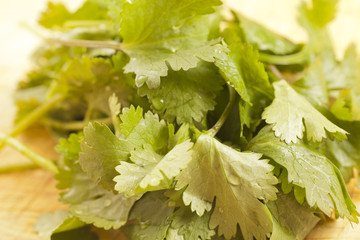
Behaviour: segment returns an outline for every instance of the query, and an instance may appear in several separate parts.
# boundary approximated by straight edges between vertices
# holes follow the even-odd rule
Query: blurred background
[[[29,57],[36,45],[41,44],[41,40],[34,34],[25,28],[24,24],[35,26],[40,12],[45,9],[46,4],[49,0],[38,0],[34,1],[24,0],[13,0],[11,1],[2,1],[0,11],[0,106],[11,106],[12,102],[11,95],[15,86],[15,82],[23,77],[26,70],[30,65]],[[292,40],[298,42],[304,42],[307,38],[305,33],[299,26],[296,21],[297,13],[297,7],[302,0],[224,0],[226,4],[239,11],[249,18],[253,19],[282,34]],[[330,29],[336,48],[338,57],[341,57],[344,50],[349,43],[356,41],[360,47],[360,30],[358,30],[360,25],[360,0],[341,0],[339,5],[338,16],[336,20],[332,23]],[[1,116],[4,116],[0,126],[0,131],[5,131],[11,127],[14,109],[10,107],[4,107]],[[81,4],[82,0],[62,0],[70,9],[74,9]]]

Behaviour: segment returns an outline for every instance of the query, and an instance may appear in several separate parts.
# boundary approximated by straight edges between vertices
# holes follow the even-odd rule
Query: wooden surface
[[[38,239],[33,230],[33,225],[41,214],[67,207],[58,202],[58,192],[55,187],[56,183],[51,174],[43,170],[37,169],[27,171],[0,175],[0,240],[33,240]],[[39,41],[36,37],[18,26],[20,21],[32,23],[40,10],[44,8],[46,0],[31,1],[27,0],[13,0],[11,1],[2,1],[0,11],[0,105],[1,109],[0,118],[0,132],[10,132],[15,109],[12,103],[11,96],[17,80],[21,78],[29,67],[28,57],[31,51]],[[295,13],[299,0],[230,0],[231,4],[250,17],[255,18],[296,41],[301,41],[306,39],[304,32],[300,30],[295,21]],[[340,17],[331,27],[331,31],[338,49],[339,56],[348,43],[354,41],[360,44],[360,30],[356,31],[360,21],[360,0],[344,0],[340,6]],[[308,237],[308,240],[320,239],[325,240],[335,239],[350,240],[360,240],[360,225],[356,225],[353,229],[345,219],[326,223],[320,223]],[[38,129],[20,138],[36,151],[49,157],[56,157],[53,150],[54,142],[50,141],[43,129]],[[27,162],[25,158],[6,147],[0,154],[0,165],[10,164],[18,162]],[[115,231],[102,233],[102,239],[122,239],[121,234]],[[360,190],[352,190],[351,195],[360,211]],[[75,6],[82,0],[67,0],[66,2]]]

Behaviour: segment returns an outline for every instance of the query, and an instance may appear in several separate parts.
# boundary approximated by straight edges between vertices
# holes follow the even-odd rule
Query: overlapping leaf
[[[194,68],[201,59],[205,61],[213,62],[215,56],[221,56],[226,49],[223,45],[219,44],[219,40],[207,41],[209,30],[206,26],[210,19],[205,15],[212,13],[214,7],[222,3],[218,0],[205,1],[191,0],[182,1],[170,0],[151,1],[139,0],[135,0],[131,3],[127,2],[123,4],[120,32],[123,39],[122,49],[130,56],[130,61],[125,67],[125,72],[133,72],[137,74],[136,83],[140,87],[146,82],[150,88],[157,88],[160,84],[160,76],[167,76],[168,68],[168,64],[173,70],[177,71],[181,69],[186,70]]]
[[[270,211],[272,216],[273,224],[273,232],[271,236],[270,240],[291,240],[295,239],[297,240],[304,239],[306,236],[314,227],[320,219],[307,209],[299,204],[291,195],[287,195],[282,193],[278,193],[277,197],[279,197],[274,201],[270,201],[266,204]]]
[[[80,137],[77,135],[72,135],[70,141],[62,141],[60,146],[57,148],[62,152],[66,152],[65,159],[63,161],[65,165],[64,167],[59,169],[59,174],[55,175],[59,182],[57,186],[59,189],[64,190],[61,194],[61,201],[70,205],[69,212],[78,218],[82,221],[89,224],[94,224],[95,226],[107,229],[114,228],[119,228],[127,222],[129,212],[135,200],[134,198],[125,198],[123,194],[115,194],[112,192],[108,191],[91,181],[88,176],[84,173],[79,165],[76,161],[78,158],[79,152],[75,152],[80,149]]]
[[[346,217],[351,221],[358,222],[356,209],[347,192],[342,178],[337,168],[324,156],[311,149],[310,147],[303,143],[293,144],[289,145],[277,138],[272,131],[270,126],[267,126],[259,132],[259,133],[249,144],[249,148],[253,151],[264,154],[266,156],[271,158],[276,162],[287,169],[288,177],[288,182],[304,189],[304,191],[300,191],[297,197],[300,199],[305,197],[310,207],[317,207],[328,215],[332,214],[330,209],[334,209],[339,216]],[[297,190],[302,190],[298,188]]]
[[[258,239],[266,239],[266,235],[271,232],[271,221],[266,208],[258,199],[268,200],[276,198],[276,188],[272,185],[277,182],[276,178],[272,175],[271,171],[273,167],[264,160],[259,160],[261,155],[253,153],[243,153],[222,144],[212,137],[205,135],[201,135],[198,139],[193,150],[193,158],[188,167],[182,172],[178,178],[177,188],[187,187],[183,195],[184,205],[191,205],[192,211],[196,211],[199,216],[203,215],[206,211],[210,211],[213,203],[216,197],[215,207],[210,219],[210,228],[214,228],[218,226],[218,235],[224,235],[227,240],[236,234],[237,225],[239,225],[245,239],[251,239],[255,237]]]
[[[191,123],[193,119],[199,122],[202,120],[209,110],[213,110],[216,104],[214,100],[217,93],[221,90],[221,86],[224,83],[216,68],[211,63],[200,62],[195,69],[190,69],[186,71],[181,70],[176,72],[174,71],[169,71],[168,76],[162,78],[160,87],[156,89],[151,89],[147,86],[143,86],[138,91],[140,95],[146,95],[152,103],[153,111],[164,114],[164,118],[171,122],[176,119],[178,124],[185,123]]]
[[[278,82],[274,83],[275,91],[275,98],[271,105],[266,108],[261,117],[269,124],[273,124],[272,128],[274,131],[276,136],[288,143],[296,143],[303,138],[303,133],[306,129],[307,140],[320,141],[324,138],[326,138],[326,131],[330,133],[333,136],[340,140],[346,138],[347,132],[331,122],[319,112],[302,96],[297,93],[283,80]]]

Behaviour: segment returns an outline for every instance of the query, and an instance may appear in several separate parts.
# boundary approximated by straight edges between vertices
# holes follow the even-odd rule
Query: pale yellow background
[[[15,87],[16,81],[22,78],[26,70],[30,68],[29,55],[36,45],[41,44],[40,40],[30,32],[20,27],[21,22],[31,25],[35,25],[35,21],[40,11],[45,8],[47,0],[0,0],[0,132],[10,132],[13,116],[15,111],[13,106],[11,97]],[[51,175],[41,170],[35,170],[22,173],[0,175],[0,239],[13,240],[33,240],[38,239],[31,230],[34,222],[40,214],[62,207],[56,202],[57,193],[54,187],[55,183]],[[296,22],[296,8],[299,4],[300,0],[228,0],[229,4],[247,16],[260,22],[295,41],[301,42],[306,40],[306,35]],[[338,56],[341,56],[343,51],[350,42],[357,42],[360,47],[360,0],[342,0],[340,6],[337,20],[331,24],[331,34],[336,45]],[[320,226],[308,239],[341,239],[345,240],[356,239],[360,240],[360,231],[358,225],[356,230],[352,230],[349,224],[345,221],[338,222]],[[17,161],[22,157],[6,149],[0,155],[0,165],[10,161]],[[80,4],[81,0],[64,0],[72,9]],[[40,148],[51,148],[41,143]],[[359,192],[355,192],[353,197],[359,197]],[[34,143],[37,136],[32,137]]]

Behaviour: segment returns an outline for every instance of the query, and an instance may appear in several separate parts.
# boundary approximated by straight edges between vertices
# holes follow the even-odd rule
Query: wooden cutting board
[[[34,240],[39,238],[33,231],[33,226],[39,216],[45,213],[67,208],[62,204],[58,202],[58,192],[55,187],[56,182],[51,174],[42,169],[36,169],[27,171],[5,174],[0,174],[0,239],[9,240]],[[18,22],[36,19],[37,13],[44,7],[47,0],[30,1],[26,0],[17,0],[13,1],[2,1],[0,11],[0,60],[0,132],[9,132],[11,128],[15,110],[11,99],[17,79],[21,79],[29,65],[27,58],[30,52],[38,42],[37,38],[18,27]],[[250,17],[257,19],[271,27],[280,26],[276,29],[296,41],[304,40],[304,34],[295,23],[294,12],[299,0],[230,0],[231,4]],[[342,18],[331,26],[333,35],[338,35],[335,39],[339,52],[343,52],[344,46],[352,39],[360,44],[360,32],[354,31],[360,22],[360,0],[344,0],[341,6]],[[353,227],[344,219],[332,222],[320,223],[306,239],[311,240],[328,240],[332,239],[353,240],[360,240],[360,224]],[[55,158],[56,154],[53,149],[54,143],[44,129],[37,128],[18,138],[36,151],[50,158]],[[9,148],[5,148],[0,154],[0,165],[27,162],[27,159]],[[124,239],[122,234],[117,231],[104,232],[100,231],[101,239],[118,240]],[[351,195],[360,211],[360,190],[350,190]],[[74,6],[82,0],[64,0]]]

